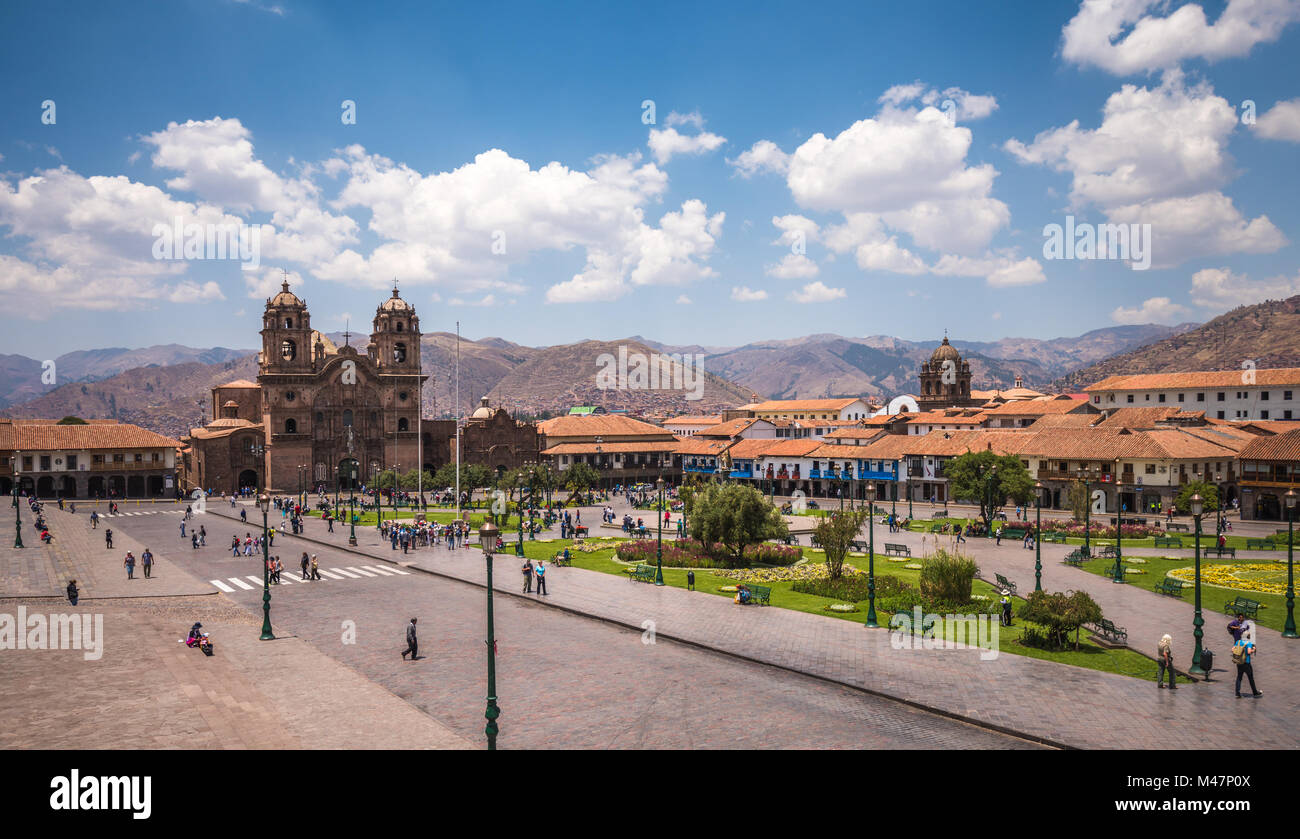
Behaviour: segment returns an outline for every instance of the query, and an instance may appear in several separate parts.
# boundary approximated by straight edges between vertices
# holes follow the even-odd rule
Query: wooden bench
[[[771,589],[770,587],[748,583],[742,584],[749,593],[749,598],[748,602],[761,605],[769,605]]]
[[[995,578],[1000,588],[1009,590],[1013,593],[1015,593],[1017,589],[1016,583],[1010,581],[1001,574],[995,574]]]
[[[1067,543],[1067,537],[1065,534],[1056,532],[1044,532],[1041,537],[1041,542],[1062,543]]]
[[[1156,586],[1154,590],[1159,593],[1168,595],[1181,597],[1182,591],[1187,585],[1184,581],[1166,577]]]
[[[885,555],[903,556],[912,557],[910,547],[904,544],[885,543]]]
[[[1113,545],[1106,545],[1101,548],[1098,556],[1105,558],[1115,558],[1118,554],[1117,546]]]
[[[1251,618],[1256,618],[1260,605],[1259,601],[1239,596],[1232,601],[1225,604],[1224,610],[1225,614],[1232,615],[1239,613]]]
[[[1001,532],[1001,538],[1006,539],[1014,539],[1023,540],[1026,534],[1025,530],[1017,528],[1004,528]]]
[[[589,530],[587,526],[583,525],[579,525],[574,528],[574,534],[576,538],[583,538],[589,535]]]
[[[650,583],[654,583],[656,578],[656,568],[653,566],[639,564],[630,572],[629,579],[632,580]]]
[[[1166,531],[1190,532],[1189,525],[1178,523],[1170,523],[1166,525]]]
[[[1064,559],[1064,563],[1072,566],[1081,568],[1083,563],[1088,558],[1083,555],[1082,550],[1076,550],[1067,555]]]
[[[1207,556],[1212,554],[1217,555],[1220,559],[1226,555],[1235,558],[1236,553],[1236,549],[1232,547],[1211,547],[1204,550]]]
[[[1092,631],[1110,640],[1126,644],[1127,642],[1127,633],[1125,629],[1115,625],[1108,619],[1103,618],[1093,624],[1088,625]]]
[[[1164,537],[1156,536],[1154,539],[1154,547],[1161,547],[1182,548],[1182,539],[1179,537]]]
[[[1246,543],[1247,550],[1271,550],[1275,548],[1275,543],[1269,539],[1265,539],[1247,538]]]

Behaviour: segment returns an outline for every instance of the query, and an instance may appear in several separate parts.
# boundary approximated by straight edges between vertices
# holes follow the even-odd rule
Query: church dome
[[[282,290],[269,300],[268,305],[282,307],[305,307],[303,301],[290,291],[288,282],[287,280],[282,283]]]
[[[400,311],[409,312],[413,310],[410,304],[400,298],[398,289],[394,287],[391,298],[387,299],[378,307],[380,311]]]
[[[941,344],[933,353],[930,359],[931,363],[941,363],[946,360],[950,360],[957,362],[961,360],[960,354],[949,342],[948,338],[945,336]]]
[[[494,412],[489,406],[488,399],[486,396],[481,399],[480,407],[475,410],[471,415],[470,419],[490,419]]]

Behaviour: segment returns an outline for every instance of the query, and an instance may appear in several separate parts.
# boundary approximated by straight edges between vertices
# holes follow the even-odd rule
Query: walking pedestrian
[[[79,598],[79,591],[75,579],[70,580],[66,588],[68,598],[72,606],[76,606]]]
[[[404,661],[408,653],[411,655],[411,661],[415,661],[418,657],[418,641],[416,631],[417,618],[412,617],[406,629],[406,639],[407,647],[401,654]]]
[[[531,560],[526,558],[522,566],[523,582],[523,593],[531,593],[532,589],[533,566]]]
[[[205,526],[201,525],[199,531],[199,543],[200,547],[206,547],[206,531]]]
[[[183,519],[179,524],[180,532],[180,536],[183,540],[186,535],[186,523]]]
[[[308,552],[303,552],[301,559],[301,580],[307,580],[309,575],[309,566],[310,562]]]
[[[275,559],[275,576],[277,584],[281,582],[281,575],[284,569],[284,567],[281,559],[278,555]]]
[[[112,538],[112,532],[111,528],[106,528],[105,535],[106,545],[106,549],[113,549]]]
[[[539,559],[535,567],[535,573],[537,588],[538,595],[547,595],[545,580],[545,576],[546,568],[543,560]]]
[[[312,555],[311,562],[311,575],[310,579],[313,580],[318,581],[322,579],[319,570],[317,555]]]
[[[128,551],[124,560],[124,567],[126,568],[128,576],[128,580],[134,580],[133,574],[136,560],[132,553]]]
[[[153,562],[153,556],[147,546],[141,556],[141,560],[144,576],[148,580],[151,576],[151,570]]]
[[[199,546],[199,541],[197,533],[191,533],[191,539],[192,549],[197,550]]]
[[[1157,680],[1159,689],[1165,688],[1164,679],[1165,672],[1168,671],[1168,689],[1176,689],[1174,668],[1172,658],[1172,636],[1166,633],[1161,639],[1158,646],[1158,669]]]
[[[1243,626],[1241,638],[1234,645],[1231,656],[1233,661],[1237,666],[1237,675],[1235,687],[1236,698],[1242,698],[1241,685],[1243,676],[1247,677],[1252,692],[1252,696],[1257,698],[1263,695],[1258,689],[1253,676],[1253,659],[1256,653],[1256,647],[1254,643],[1254,622],[1247,621]]]

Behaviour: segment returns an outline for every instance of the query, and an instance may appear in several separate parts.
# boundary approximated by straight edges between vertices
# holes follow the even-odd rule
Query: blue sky
[[[0,62],[0,300],[9,312],[0,350],[44,359],[77,349],[158,343],[256,347],[260,309],[284,268],[310,304],[315,328],[341,330],[346,318],[364,331],[395,276],[428,331],[454,329],[536,345],[639,334],[666,342],[726,345],[819,332],[980,339],[1069,335],[1119,323],[1202,321],[1235,306],[1299,293],[1297,184],[1300,135],[1300,4],[1296,0],[1172,3],[1131,0],[1037,3],[478,4],[183,1],[160,3],[7,3],[0,12],[9,40]],[[1070,215],[1082,223],[1150,224],[1152,267],[1141,271],[1121,259],[1047,260],[1042,229]],[[155,259],[156,228],[180,215],[184,225],[263,224],[257,270],[230,261]],[[355,125],[341,120],[343,100],[355,102]],[[1255,102],[1255,121],[1241,121],[1245,100]]]

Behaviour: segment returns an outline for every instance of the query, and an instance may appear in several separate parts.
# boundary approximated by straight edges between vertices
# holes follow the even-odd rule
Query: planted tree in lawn
[[[1175,509],[1180,513],[1186,514],[1190,512],[1191,499],[1194,494],[1199,494],[1204,502],[1204,510],[1210,512],[1217,511],[1219,490],[1215,484],[1199,480],[1193,480],[1182,486],[1174,501]]]
[[[979,504],[979,514],[987,529],[991,524],[992,518],[1010,498],[1018,504],[1027,504],[1032,500],[1034,480],[1018,456],[1010,455],[1000,456],[989,449],[976,452],[968,452],[950,460],[943,466],[944,474],[948,479],[952,497]]]
[[[598,483],[601,477],[594,467],[586,463],[575,463],[564,472],[564,487],[570,491],[569,501],[573,501],[576,496],[587,491]]]
[[[1080,628],[1085,624],[1098,622],[1104,616],[1100,607],[1085,591],[1059,592],[1034,591],[1030,594],[1025,605],[1020,611],[1020,618],[1043,627],[1052,648],[1057,649],[1064,647],[1070,633],[1074,633],[1074,650],[1078,649]]]
[[[861,528],[865,525],[870,514],[866,509],[836,511],[819,521],[814,530],[814,539],[825,551],[827,569],[829,578],[833,580],[841,577],[844,560],[852,546],[852,542],[858,539]]]
[[[747,546],[768,540],[785,538],[789,531],[779,513],[758,490],[747,485],[735,483],[721,484],[711,483],[695,494],[692,503],[690,522],[691,535],[706,545],[719,544],[725,548],[730,565],[739,566],[744,565],[744,551]]]
[[[1080,480],[1075,480],[1068,486],[1067,501],[1076,522],[1084,522],[1088,514],[1088,508],[1091,503],[1090,494],[1084,482]]]

